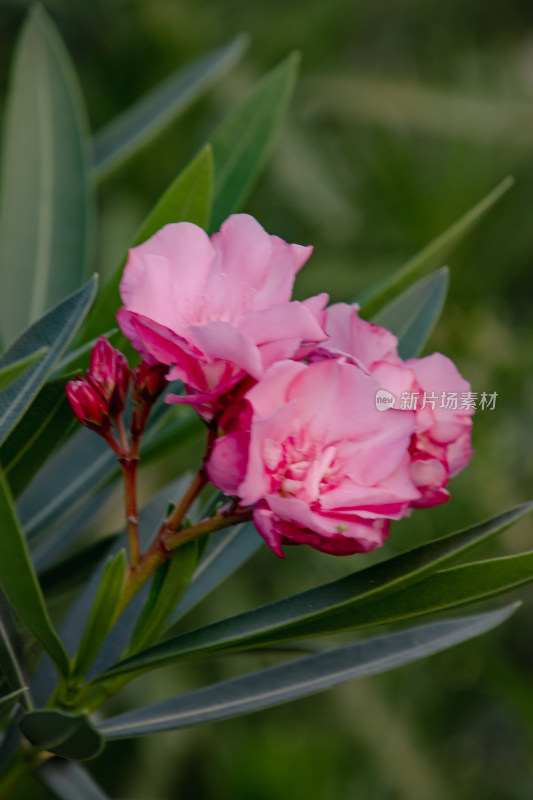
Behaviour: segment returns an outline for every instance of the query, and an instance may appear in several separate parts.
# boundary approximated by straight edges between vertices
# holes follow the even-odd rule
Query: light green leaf
[[[213,164],[211,149],[208,144],[176,178],[167,189],[142,224],[131,245],[136,246],[147,239],[168,222],[187,221],[203,227],[207,224],[211,207]],[[123,261],[98,296],[83,332],[83,339],[91,339],[97,336],[101,330],[114,324],[116,311],[121,305],[119,286],[125,262]],[[120,348],[120,340],[116,343]]]
[[[214,196],[210,227],[211,231],[217,230],[226,217],[239,209],[253,185],[266,159],[294,86],[299,60],[298,54],[292,54],[261,80],[247,99],[223,122],[210,139],[213,148],[214,170]]]
[[[65,388],[66,378],[46,383],[18,424],[0,447],[0,462],[3,466],[14,497],[20,495],[50,455],[75,425],[75,419],[66,395]]]
[[[69,661],[63,646],[52,626],[40,587],[31,563],[25,539],[19,524],[7,483],[2,471],[0,471],[0,518],[2,522],[2,534],[0,538],[0,584],[5,595],[16,613],[50,656],[61,674],[67,676],[69,669]]]
[[[149,596],[140,616],[127,653],[133,653],[152,643],[160,636],[171,614],[190,583],[190,579],[197,564],[199,555],[199,541],[194,541],[175,552],[170,560],[160,567],[154,576]]]
[[[71,62],[57,31],[41,6],[36,4],[32,9],[22,30],[16,51],[5,118],[2,159],[2,180],[0,200],[0,334],[4,342],[10,342],[28,325],[82,284],[86,275],[90,209],[87,148],[88,132],[81,95]]]
[[[103,749],[104,743],[100,735],[86,715],[69,713],[55,709],[40,709],[23,714],[19,722],[19,728],[26,737],[35,747],[52,752],[59,756],[75,760],[84,760],[96,757]]]
[[[6,365],[0,369],[0,392],[4,389],[16,379],[22,375],[26,370],[31,365],[46,353],[47,348],[42,347],[35,352],[12,363]]]
[[[383,308],[371,321],[388,329],[398,337],[398,351],[401,358],[406,359],[418,356],[441,314],[446,297],[449,279],[449,271],[447,267],[443,267],[434,273],[419,280]]]
[[[4,441],[29,407],[43,385],[54,363],[62,354],[78,329],[93,300],[96,290],[96,277],[93,277],[87,284],[58,305],[24,332],[0,358],[0,369],[4,366],[18,361],[42,346],[48,347],[46,353],[17,379],[0,393],[0,444]]]
[[[239,60],[247,44],[247,36],[240,35],[226,45],[199,58],[175,73],[96,134],[94,138],[94,151],[93,174],[96,179],[102,178],[151,141],[163,130],[185,109],[209,88]]]
[[[236,716],[289,701],[318,692],[353,678],[380,673],[433,654],[488,631],[506,620],[515,609],[515,605],[478,615],[434,623],[363,641],[219,683],[110,718],[98,724],[99,731],[108,740],[134,737],[160,731],[176,729],[202,723]]]
[[[507,512],[493,519],[460,532],[438,539],[333,582],[177,636],[154,646],[115,665],[100,679],[105,680],[107,675],[118,675],[157,667],[210,652],[218,653],[244,649],[259,644],[273,643],[298,638],[303,627],[326,629],[331,615],[350,612],[355,620],[356,610],[371,603],[373,607],[381,598],[394,594],[412,584],[418,586],[420,581],[449,561],[497,533],[533,509],[533,502]]]
[[[127,566],[125,550],[121,549],[116,556],[109,558],[103,573],[101,582],[88,619],[78,652],[75,659],[72,672],[74,677],[82,677],[96,657],[111,627],[115,611],[117,607]]]
[[[447,260],[449,255],[455,248],[503,195],[507,192],[514,182],[511,177],[507,177],[484,198],[451,226],[429,244],[387,280],[368,292],[361,301],[361,313],[367,318],[373,318],[378,311],[412,283],[417,278],[429,271],[439,267]]]

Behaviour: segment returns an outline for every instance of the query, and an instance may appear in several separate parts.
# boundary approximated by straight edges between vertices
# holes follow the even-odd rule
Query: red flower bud
[[[124,408],[126,395],[129,382],[130,372],[126,357],[113,347],[104,337],[100,336],[91,354],[89,370],[87,372],[87,377],[92,386],[98,391],[107,405],[111,415],[118,415]]]
[[[132,392],[135,403],[146,403],[153,404],[159,395],[164,391],[167,386],[166,374],[167,374],[169,367],[163,364],[158,364],[150,365],[145,362],[141,362],[132,372]]]
[[[105,436],[111,429],[111,421],[106,403],[95,388],[85,379],[79,377],[75,380],[69,381],[66,386],[66,394],[75,415],[82,424],[94,431]]]

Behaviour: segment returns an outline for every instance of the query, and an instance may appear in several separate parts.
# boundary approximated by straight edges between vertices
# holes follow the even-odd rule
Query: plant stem
[[[42,764],[54,755],[47,751],[37,752],[33,750],[24,750],[20,749],[12,758],[11,761],[7,763],[0,775],[0,800],[5,800],[10,797],[12,793],[25,777],[29,775]]]
[[[139,458],[131,453],[119,458],[123,473],[124,482],[125,502],[129,556],[130,563],[134,566],[138,565],[142,559],[140,548],[138,524],[137,496],[136,483],[137,469]]]
[[[208,534],[235,524],[250,520],[252,516],[251,508],[246,510],[228,514],[218,514],[201,522],[187,528],[177,531],[168,528],[168,521],[164,523],[151,547],[141,558],[137,565],[130,565],[126,574],[119,601],[113,617],[113,625],[137,592],[155,572],[164,561],[171,557],[172,551],[192,541]]]

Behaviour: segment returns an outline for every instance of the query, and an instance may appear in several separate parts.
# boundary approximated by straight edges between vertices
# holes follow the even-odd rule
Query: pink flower
[[[402,361],[397,352],[397,339],[390,331],[361,319],[358,315],[358,306],[339,303],[326,310],[326,328],[329,338],[311,353],[310,361],[319,361],[325,358],[343,358],[358,366],[376,379],[381,387],[395,396],[395,408],[416,409],[416,428],[410,444],[411,472],[415,483],[421,492],[421,497],[412,504],[416,507],[424,507],[444,502],[450,498],[446,488],[447,482],[464,468],[472,456],[471,434],[473,407],[467,400],[471,395],[471,385],[462,378],[454,364],[439,352],[423,358]]]
[[[207,418],[213,417],[218,400],[249,375],[257,381],[269,366],[279,360],[293,357],[305,343],[317,343],[326,338],[320,322],[327,295],[322,295],[300,302],[290,301],[295,275],[311,255],[312,248],[287,243],[275,236],[268,235],[255,219],[245,214],[231,216],[222,226],[220,232],[210,237],[199,227],[186,222],[167,225],[146,242],[130,250],[120,288],[123,305],[117,316],[121,329],[146,360],[170,366],[168,378],[183,380],[188,397],[168,396],[169,402],[190,402]]]
[[[392,409],[385,412],[376,411],[375,396],[380,384],[358,367],[340,360],[331,359],[310,365],[293,361],[280,362],[270,368],[256,385],[247,392],[248,414],[243,410],[233,430],[217,439],[207,466],[210,480],[227,494],[237,496],[243,506],[254,506],[254,523],[273,551],[282,557],[282,545],[305,543],[319,550],[337,555],[368,551],[383,544],[388,532],[389,520],[400,518],[421,495],[412,481],[408,449],[415,425],[415,414]]]

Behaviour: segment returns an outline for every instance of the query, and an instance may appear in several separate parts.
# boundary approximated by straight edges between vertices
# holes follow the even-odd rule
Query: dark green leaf
[[[393,300],[372,319],[373,322],[392,331],[398,338],[398,351],[401,358],[407,359],[419,356],[442,311],[446,297],[449,279],[449,271],[447,267],[443,267],[434,273],[426,277],[422,278]]]
[[[47,750],[65,758],[77,760],[84,760],[93,758],[100,753],[104,745],[102,738],[89,719],[85,714],[73,714],[54,709],[40,709],[23,714],[19,722],[19,726],[22,732],[33,745],[43,750]]]
[[[22,687],[4,696],[0,697],[0,715],[2,715],[9,711],[14,704],[14,703],[18,701],[25,705],[26,696],[27,692],[27,687]]]
[[[338,632],[376,625],[388,624],[426,614],[453,609],[466,604],[486,599],[517,588],[533,581],[533,552],[519,555],[499,558],[459,566],[440,571],[407,588],[362,606],[339,610],[318,619],[305,621],[283,631],[278,635],[260,635],[253,641],[253,646],[270,645],[281,641],[333,634]]]
[[[477,204],[445,231],[436,238],[390,278],[369,292],[361,302],[361,312],[367,318],[374,317],[378,311],[412,283],[417,278],[429,271],[439,267],[447,260],[449,255],[471,230],[485,215],[500,198],[513,185],[513,178],[507,177]]]
[[[213,168],[211,148],[207,145],[175,179],[166,190],[147,217],[133,239],[132,246],[136,246],[150,237],[166,224],[179,221],[188,221],[205,228],[207,223],[211,207]],[[83,332],[84,339],[96,337],[102,329],[111,326],[115,321],[115,314],[121,303],[119,292],[119,285],[124,266],[123,261],[98,296]]]
[[[87,622],[78,652],[73,665],[73,676],[82,677],[96,657],[111,627],[119,599],[127,564],[125,550],[121,549],[115,557],[110,557],[104,570],[98,591]]]
[[[36,772],[36,776],[41,783],[60,800],[109,800],[87,771],[80,765],[73,761],[65,761],[61,762],[53,761],[47,763]]]
[[[190,584],[181,601],[170,619],[177,620],[181,618],[244,563],[263,545],[264,541],[252,524],[248,524],[236,526],[211,538],[200,563],[194,574]],[[172,627],[165,633],[172,635]]]
[[[5,365],[19,360],[42,346],[48,346],[46,354],[42,357],[21,376],[0,393],[0,444],[3,443],[30,405],[38,393],[55,361],[63,352],[79,327],[93,300],[97,284],[95,276],[87,284],[58,305],[24,332],[0,358],[0,369]]]
[[[75,419],[65,392],[66,377],[45,384],[27,411],[0,448],[0,459],[13,494],[16,497],[23,491],[51,454],[75,425]]]
[[[192,103],[222,75],[230,69],[240,58],[247,44],[247,37],[239,36],[228,44],[198,59],[172,75],[147,95],[96,134],[94,138],[94,154],[93,173],[98,180],[104,177],[113,169],[156,137],[175,117]]]
[[[35,5],[31,11],[22,31],[16,51],[5,122],[0,203],[0,278],[2,289],[0,296],[0,331],[4,342],[10,342],[28,325],[82,284],[86,275],[90,208],[87,147],[88,133],[81,95],[71,62],[56,29],[40,5]]]
[[[217,230],[226,217],[239,209],[253,185],[266,159],[294,86],[299,59],[298,54],[292,54],[259,82],[250,95],[218,128],[210,140],[213,148],[214,170],[214,196],[210,227],[211,231]]]
[[[333,613],[352,612],[351,617],[355,618],[355,610],[372,602],[372,606],[380,599],[412,584],[418,585],[421,580],[447,562],[506,527],[533,509],[533,503],[529,503],[476,526],[431,542],[333,582],[186,633],[161,643],[114,666],[108,673],[115,675],[152,668],[211,651],[222,652],[253,646],[257,643],[273,643],[298,637],[303,628],[307,629],[315,625],[320,631],[327,630],[328,621]]]
[[[354,678],[383,672],[433,654],[481,634],[502,623],[516,609],[515,605],[499,610],[472,616],[433,623],[374,638],[263,670],[241,677],[219,683],[106,720],[97,726],[106,739],[121,739],[160,731],[176,729],[205,722],[232,717],[306,696]]]
[[[128,652],[133,653],[143,648],[157,640],[162,632],[169,618],[188,586],[199,557],[199,541],[194,541],[176,551],[170,560],[160,567],[154,576],[149,597],[136,626]]]
[[[11,639],[10,632],[3,619],[0,616],[0,669],[3,675],[6,679],[13,693],[22,693],[21,698],[22,705],[27,709],[31,707],[27,693],[26,687],[26,683],[22,668],[17,657],[15,646]]]
[[[0,392],[4,389],[23,373],[30,366],[37,360],[43,356],[46,352],[46,348],[43,347],[31,354],[13,363],[5,365],[0,371]]]
[[[20,528],[7,483],[2,472],[0,470],[0,518],[2,522],[2,534],[0,538],[0,584],[4,593],[19,617],[40,643],[53,660],[60,672],[64,675],[68,674],[69,666],[68,658],[62,644],[52,626],[44,601],[41,590],[31,563],[24,536]]]

